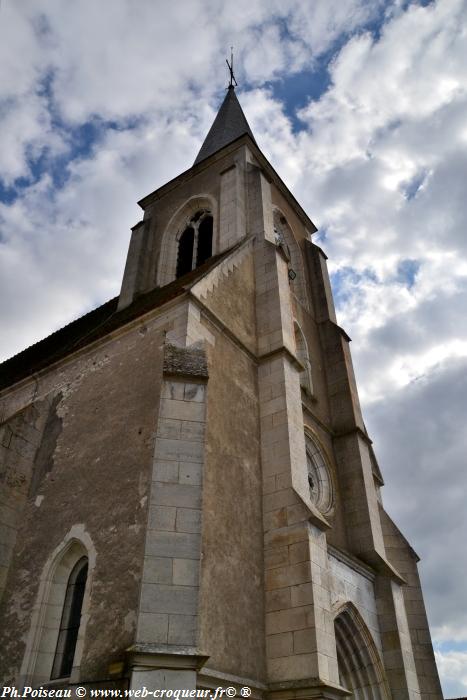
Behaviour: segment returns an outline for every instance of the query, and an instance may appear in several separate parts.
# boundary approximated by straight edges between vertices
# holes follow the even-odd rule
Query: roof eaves
[[[158,308],[187,292],[196,283],[200,280],[225,257],[237,247],[233,247],[211,258],[195,270],[163,287],[157,288],[137,297],[130,305],[117,311],[118,297],[114,298],[70,323],[0,364],[0,391],[14,385],[23,379],[49,367],[49,366],[154,309]]]

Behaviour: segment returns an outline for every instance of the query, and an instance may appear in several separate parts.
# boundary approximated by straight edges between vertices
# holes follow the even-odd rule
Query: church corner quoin
[[[311,241],[315,226],[261,152],[231,86],[192,167],[139,202],[144,217],[132,230],[120,295],[0,366],[0,596],[0,679],[8,688],[89,689],[186,691],[249,688],[253,698],[354,698],[437,700],[442,697],[417,569],[417,556],[384,509],[381,494],[383,479],[362,418],[346,332],[337,324],[324,252]]]

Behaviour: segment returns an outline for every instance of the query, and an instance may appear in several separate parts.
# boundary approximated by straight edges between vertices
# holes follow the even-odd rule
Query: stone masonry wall
[[[35,493],[36,489],[31,489],[31,481],[33,477],[35,456],[41,441],[49,407],[48,401],[36,401],[0,424],[0,602],[5,587],[9,568],[14,549],[18,527],[21,522],[22,513],[27,497],[31,490]]]
[[[259,421],[255,362],[225,335],[211,327],[216,342],[209,350],[209,377],[207,397],[206,456],[203,495],[202,554],[200,599],[200,650],[209,655],[205,671],[213,670],[258,681],[265,681],[263,569],[261,505],[261,479],[259,455]]]
[[[413,652],[421,694],[424,700],[439,700],[442,696],[441,688],[436,666],[431,638],[417,566],[417,557],[397,528],[381,507],[382,523],[387,555],[389,560],[407,581],[407,585],[402,587],[402,593],[407,615]]]
[[[205,407],[207,369],[202,351],[166,346],[164,368],[173,374],[163,380],[149,502],[149,517],[146,535],[143,574],[136,643],[164,645],[168,648],[192,646],[196,648],[198,635],[198,607],[202,489],[204,459]]]
[[[26,500],[7,581],[7,588],[0,612],[0,678],[10,684],[18,675],[25,649],[25,640],[30,631],[31,613],[37,599],[38,583],[46,561],[74,526],[79,525],[88,533],[96,551],[89,619],[80,672],[81,680],[107,677],[109,663],[124,660],[126,648],[134,641],[139,598],[148,494],[161,382],[163,331],[176,326],[176,310],[161,314],[153,321],[142,322],[122,335],[110,339],[42,374],[38,383],[24,383],[2,394],[0,409],[6,417],[30,405],[31,397],[49,402],[60,393],[62,398],[57,408],[61,422],[51,464],[47,467],[34,495]]]

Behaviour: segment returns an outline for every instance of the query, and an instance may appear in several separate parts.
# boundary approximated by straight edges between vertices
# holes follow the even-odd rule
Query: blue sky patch
[[[427,176],[427,173],[424,169],[416,174],[413,178],[406,182],[402,183],[401,188],[402,193],[405,198],[409,201],[415,197],[419,191],[425,181]]]
[[[323,62],[318,62],[314,70],[305,69],[289,77],[285,80],[279,80],[267,82],[265,86],[272,90],[274,98],[281,101],[284,106],[287,115],[291,121],[294,132],[300,131],[303,127],[303,122],[297,117],[297,112],[304,107],[312,100],[317,100],[328,88],[330,84],[330,78],[328,70],[328,65]]]
[[[435,640],[433,643],[434,648],[436,651],[445,652],[452,651],[467,652],[467,640],[449,640],[445,641],[437,642]]]
[[[420,262],[416,260],[412,259],[405,259],[400,262],[397,269],[397,277],[398,281],[404,283],[410,290],[414,285],[416,276],[420,267]]]
[[[336,307],[342,307],[348,301],[350,297],[355,295],[355,289],[365,281],[369,281],[377,283],[378,279],[376,275],[371,269],[367,268],[360,272],[349,266],[341,268],[330,275],[334,298]]]

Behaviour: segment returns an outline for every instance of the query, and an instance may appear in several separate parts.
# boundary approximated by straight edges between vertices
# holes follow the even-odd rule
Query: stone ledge
[[[173,376],[196,377],[196,378],[207,379],[209,375],[207,361],[206,353],[202,345],[194,344],[188,347],[180,347],[167,342],[164,346],[164,350],[163,371],[164,375]]]
[[[247,686],[251,691],[250,700],[260,700],[265,697],[268,687],[261,681],[229,674],[208,668],[203,668],[198,677],[198,685],[203,688],[209,689],[214,691],[219,687],[234,687],[237,692],[237,698],[241,697],[241,689]]]
[[[162,645],[149,644],[136,644],[126,649],[130,665],[133,668],[152,670],[165,669],[185,669],[199,671],[209,659],[209,655],[204,654],[194,647],[188,646]]]
[[[315,698],[325,698],[331,700],[341,700],[352,696],[352,692],[339,685],[333,683],[327,682],[315,677],[315,678],[300,679],[289,681],[270,683],[269,686],[268,698],[279,700],[295,700]]]

